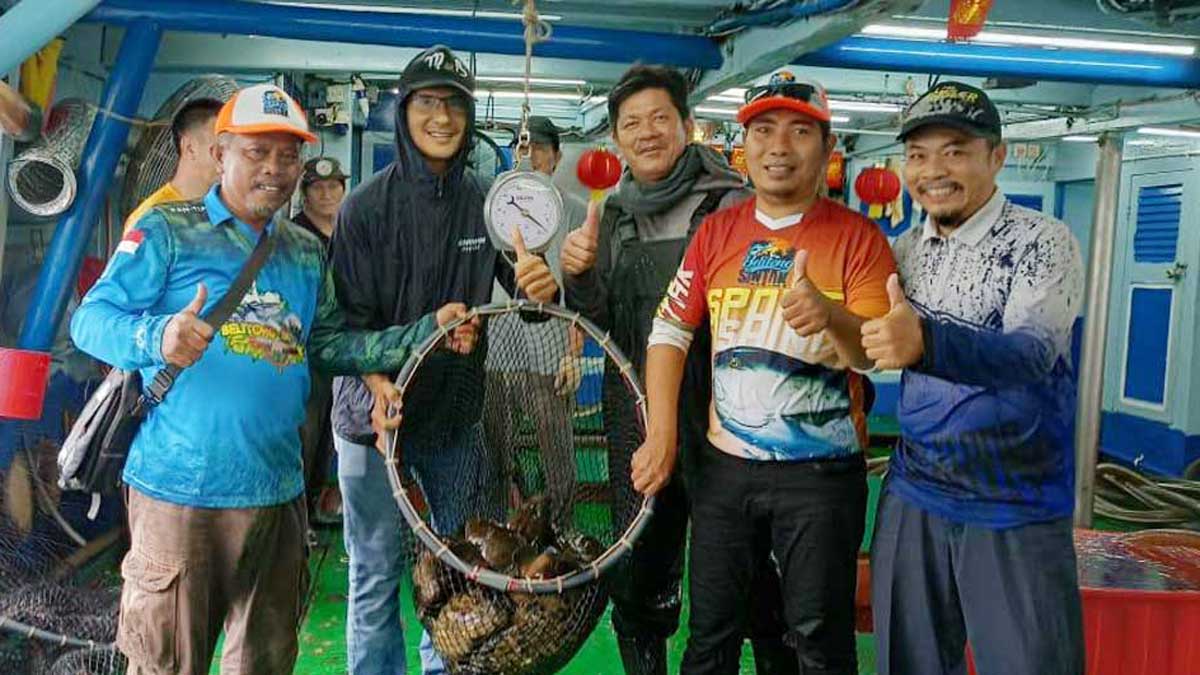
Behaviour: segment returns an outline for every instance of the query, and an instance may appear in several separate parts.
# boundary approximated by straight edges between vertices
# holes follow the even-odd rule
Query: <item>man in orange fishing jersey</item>
[[[772,554],[782,577],[786,643],[795,649],[802,673],[857,673],[853,609],[857,552],[862,539],[867,495],[863,449],[866,439],[862,376],[853,370],[871,367],[858,340],[862,322],[888,312],[887,277],[896,269],[886,238],[873,222],[818,194],[833,143],[827,97],[822,86],[780,72],[766,85],[751,88],[738,118],[745,128],[746,158],[756,197],[708,217],[695,236],[658,312],[648,349],[649,428],[646,441],[632,459],[635,487],[653,493],[666,479],[675,460],[676,404],[683,365],[694,331],[708,319],[712,332],[713,394],[709,412],[708,444],[693,499],[694,521],[691,546],[691,630],[682,673],[737,673],[744,600],[757,561]]]

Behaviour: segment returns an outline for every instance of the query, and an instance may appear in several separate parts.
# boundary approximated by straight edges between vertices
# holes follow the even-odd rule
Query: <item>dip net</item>
[[[594,325],[563,308],[517,301],[480,307],[420,344],[397,378],[403,418],[399,430],[383,439],[393,493],[413,534],[412,561],[413,605],[434,646],[453,673],[553,673],[565,665],[583,644],[604,611],[608,595],[601,580],[633,545],[654,505],[633,491],[629,476],[630,459],[644,437],[644,398],[630,363]],[[480,322],[480,341],[469,355],[460,355],[445,348],[447,333],[466,320]]]
[[[124,672],[125,661],[114,645],[122,580],[116,568],[122,552],[122,531],[119,508],[102,508],[99,518],[88,520],[88,495],[60,491],[58,485],[57,444],[46,438],[22,443],[6,443],[0,454],[0,672],[12,674],[99,675]]]

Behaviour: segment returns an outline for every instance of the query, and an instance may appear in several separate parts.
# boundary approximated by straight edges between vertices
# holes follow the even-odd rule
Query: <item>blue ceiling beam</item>
[[[82,20],[122,26],[148,21],[166,30],[279,37],[318,41],[410,47],[425,47],[439,43],[460,51],[524,55],[524,28],[521,21],[372,11],[356,11],[247,2],[236,0],[105,0]],[[550,39],[533,47],[536,56],[595,61],[629,63],[636,61],[706,69],[719,67],[723,61],[716,42],[708,38],[691,35],[583,27],[555,24]]]

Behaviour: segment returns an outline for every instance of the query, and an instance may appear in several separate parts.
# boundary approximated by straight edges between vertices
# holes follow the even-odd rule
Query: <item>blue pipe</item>
[[[0,42],[0,73],[7,73],[72,25],[81,17],[98,5],[100,0],[56,0],[52,3],[23,0],[0,16],[0,35],[5,36]]]
[[[707,27],[706,31],[713,34],[722,34],[753,26],[778,25],[791,21],[839,11],[859,2],[859,0],[800,0],[789,5],[763,10],[757,10],[734,15],[716,21]]]
[[[123,26],[150,19],[168,30],[265,36],[307,40],[422,48],[440,43],[457,50],[518,55],[525,54],[522,22],[511,20],[341,10],[227,0],[161,0],[151,3],[135,0],[105,0],[82,20]],[[533,47],[537,56],[624,63],[642,61],[683,67],[713,69],[723,64],[717,43],[702,36],[555,25],[550,39]]]
[[[128,27],[101,97],[100,108],[116,115],[98,114],[89,133],[78,172],[78,192],[75,201],[59,222],[45,256],[34,293],[27,312],[18,341],[18,348],[45,351],[51,347],[58,326],[73,291],[82,259],[92,238],[93,226],[100,217],[117,163],[124,151],[129,131],[129,124],[121,118],[136,115],[162,35],[162,28],[149,22],[139,22]]]
[[[795,61],[796,65],[986,77],[1019,77],[1039,80],[1191,89],[1200,88],[1200,59],[1136,53],[998,46],[857,36],[845,39],[804,55]]]

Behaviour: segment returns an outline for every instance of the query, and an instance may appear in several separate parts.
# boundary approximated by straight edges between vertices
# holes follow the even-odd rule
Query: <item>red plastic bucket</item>
[[[49,353],[33,351],[0,348],[0,418],[9,418],[35,420],[41,418],[51,358]]]

